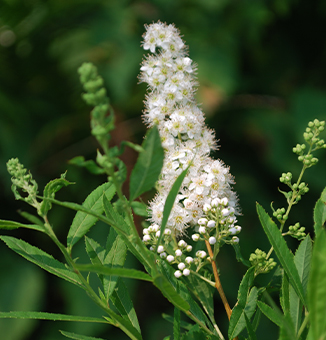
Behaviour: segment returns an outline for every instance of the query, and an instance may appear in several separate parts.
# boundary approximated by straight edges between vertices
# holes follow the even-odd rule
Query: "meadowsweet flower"
[[[174,25],[158,22],[147,26],[143,39],[143,48],[150,52],[143,60],[139,80],[148,84],[148,92],[146,96],[143,118],[146,125],[150,127],[156,125],[159,131],[165,153],[164,163],[160,178],[157,184],[158,192],[154,199],[150,202],[150,220],[153,226],[160,226],[162,221],[164,205],[171,188],[178,176],[189,166],[189,169],[178,194],[167,222],[167,228],[177,237],[185,233],[188,227],[200,224],[199,233],[206,233],[207,215],[219,209],[225,209],[222,214],[225,218],[231,218],[239,212],[236,194],[232,189],[233,179],[227,166],[220,160],[214,160],[209,156],[211,151],[217,149],[217,144],[214,133],[205,124],[205,115],[196,104],[195,95],[197,83],[195,75],[197,68],[194,62],[189,58],[186,46]],[[209,228],[215,227],[216,223],[209,216]],[[199,240],[199,234],[192,235],[193,240]],[[224,225],[229,227],[228,221],[224,220]],[[180,243],[179,248],[184,248],[187,246]]]

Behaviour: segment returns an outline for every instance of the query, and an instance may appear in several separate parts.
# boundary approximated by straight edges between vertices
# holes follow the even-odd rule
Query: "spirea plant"
[[[188,55],[186,46],[175,26],[159,22],[146,26],[142,47],[150,52],[142,62],[139,80],[148,84],[143,120],[149,129],[141,146],[127,141],[118,146],[110,145],[111,132],[114,128],[114,113],[107,97],[103,81],[92,64],[85,63],[78,70],[85,92],[82,98],[93,107],[91,114],[91,132],[101,147],[95,162],[79,156],[70,161],[74,164],[86,167],[92,174],[106,174],[108,180],[87,196],[82,205],[56,200],[55,193],[71,184],[65,174],[49,182],[41,193],[31,173],[15,158],[8,160],[7,167],[12,179],[12,190],[16,199],[24,201],[36,209],[36,215],[22,212],[29,224],[0,220],[0,229],[26,228],[47,234],[61,251],[64,263],[46,252],[16,237],[0,236],[1,240],[11,249],[36,265],[82,289],[103,311],[103,318],[87,317],[40,312],[0,311],[0,318],[40,319],[103,323],[119,328],[131,339],[143,339],[135,308],[125,283],[127,279],[150,281],[174,307],[174,315],[165,316],[167,322],[173,322],[173,334],[165,336],[164,340],[211,339],[257,339],[256,331],[262,318],[267,316],[279,329],[279,339],[313,340],[326,338],[326,325],[323,318],[326,308],[326,235],[324,226],[326,218],[326,188],[314,208],[314,242],[299,221],[292,225],[287,223],[292,207],[310,190],[302,179],[305,171],[317,163],[315,151],[326,148],[325,141],[319,137],[326,123],[316,119],[309,123],[303,135],[304,142],[292,148],[303,168],[297,180],[290,172],[282,173],[279,192],[285,196],[285,206],[276,208],[271,205],[272,218],[257,202],[258,217],[271,245],[270,249],[255,249],[247,261],[241,254],[239,245],[241,228],[237,220],[240,210],[238,199],[233,187],[234,181],[229,169],[221,160],[210,158],[211,150],[218,149],[214,133],[205,124],[205,116],[195,101],[196,81],[196,66]],[[245,273],[239,287],[237,304],[230,307],[219,278],[218,257],[222,245],[231,245],[235,251],[235,258],[243,263]],[[68,229],[66,243],[59,242],[48,214],[55,204],[77,211]],[[120,158],[127,146],[140,153],[130,176],[129,193],[123,193],[122,186],[127,177],[127,168]],[[222,301],[229,321],[228,334],[223,334],[220,328],[221,322],[214,311],[213,298],[216,292]],[[107,226],[108,236],[106,242],[100,244],[85,234],[92,228],[96,228],[99,220]],[[83,263],[74,257],[74,246],[83,240],[90,263]],[[127,252],[132,253],[142,267],[141,271],[124,267]],[[142,202],[141,195],[155,187],[157,193],[147,206]],[[70,339],[90,340],[95,338],[61,330],[62,335]],[[144,216],[143,229],[140,234],[134,222],[134,215]],[[255,279],[259,275],[269,273],[269,283],[261,287]],[[285,235],[296,239],[297,248],[291,251],[285,240]],[[94,290],[91,273],[96,273],[101,285]]]

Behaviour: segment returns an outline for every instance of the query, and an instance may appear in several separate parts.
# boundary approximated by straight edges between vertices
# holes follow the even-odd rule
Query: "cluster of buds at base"
[[[251,263],[251,265],[255,267],[255,277],[259,274],[266,273],[270,272],[277,264],[274,260],[273,258],[267,259],[267,256],[265,252],[259,249],[256,249],[255,253],[251,253],[249,260]]]
[[[241,227],[235,224],[237,221],[234,215],[235,211],[234,207],[229,205],[229,200],[225,197],[221,199],[215,198],[204,205],[203,209],[205,213],[205,217],[200,218],[198,221],[198,232],[192,235],[192,239],[196,242],[200,240],[207,240],[209,244],[213,245],[222,241],[230,244],[239,242],[239,238],[233,235],[239,234],[241,230]]]
[[[289,231],[284,235],[289,235],[296,239],[300,240],[304,239],[306,235],[305,231],[305,227],[300,227],[300,226],[299,222],[292,226],[289,226]]]

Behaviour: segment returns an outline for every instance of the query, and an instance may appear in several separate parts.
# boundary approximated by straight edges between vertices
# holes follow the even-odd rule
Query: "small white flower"
[[[189,244],[186,248],[187,253],[188,252],[191,252],[192,250],[192,246],[190,245]]]
[[[193,241],[197,242],[199,240],[200,236],[199,234],[193,234],[192,237]]]
[[[231,235],[236,235],[237,233],[237,229],[235,227],[231,227],[230,229],[229,227],[229,231]]]
[[[211,206],[216,208],[216,206],[217,208],[220,202],[220,199],[216,197],[216,198],[213,199],[211,203]]]
[[[220,202],[222,205],[227,206],[228,204],[228,199],[229,198],[225,197],[221,199]]]
[[[159,237],[160,235],[160,231],[157,231],[155,235],[157,236],[155,237]]]
[[[164,250],[164,248],[161,244],[159,247],[158,245],[157,251],[158,253],[162,253]]]
[[[168,228],[167,228],[164,230],[164,234],[167,235],[171,235],[171,230]]]
[[[214,237],[210,237],[209,239],[209,243],[212,245],[216,243],[216,238]]]
[[[152,226],[154,232],[160,231],[158,230],[160,229],[159,225],[155,224]]]
[[[224,208],[223,210],[222,208],[221,214],[222,212],[222,216],[228,216],[230,212],[228,208]]]
[[[190,274],[190,270],[187,268],[185,269],[184,269],[182,273],[183,273],[184,276],[188,276]]]
[[[203,259],[204,258],[206,257],[206,253],[207,252],[203,251],[200,250],[196,252],[196,256]]]
[[[212,228],[214,228],[216,226],[216,222],[213,220],[211,220],[207,222],[207,227]]]
[[[181,270],[183,270],[185,268],[185,264],[182,262],[178,264],[178,268]]]
[[[167,256],[166,252],[162,252],[160,255],[161,258],[166,258]]]
[[[143,230],[143,234],[146,235],[150,234],[149,233],[148,228],[144,228]]]
[[[174,256],[170,255],[168,255],[167,258],[166,258],[169,263],[174,261]]]
[[[180,278],[182,275],[181,271],[179,270],[177,270],[177,272],[176,270],[174,274],[176,278]]]
[[[175,252],[176,256],[180,257],[182,255],[182,251],[179,249],[178,248]]]
[[[194,261],[192,257],[188,256],[187,258],[186,256],[185,262],[188,264],[190,264]]]
[[[202,226],[198,228],[200,229],[197,231],[201,234],[205,234],[206,232],[206,228]]]

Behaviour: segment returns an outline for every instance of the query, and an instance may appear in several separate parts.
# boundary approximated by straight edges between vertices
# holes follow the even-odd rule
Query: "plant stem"
[[[218,273],[216,264],[214,259],[213,256],[214,255],[210,244],[209,244],[208,240],[205,240],[205,243],[210,257],[214,275],[215,281],[215,287],[216,287],[221,298],[225,309],[229,320],[231,320],[230,319],[232,312],[226,297],[220,281]]]

